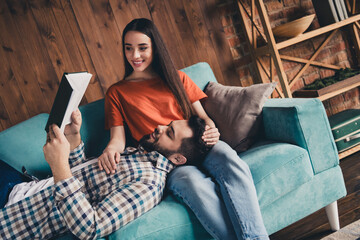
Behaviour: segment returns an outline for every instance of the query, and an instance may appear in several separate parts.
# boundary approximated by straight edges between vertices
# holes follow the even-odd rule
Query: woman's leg
[[[172,192],[183,200],[187,204],[197,217],[206,230],[216,239],[225,239],[223,240],[237,239],[225,206],[213,181],[196,167],[194,166],[180,166],[173,170],[168,177],[167,186]]]
[[[247,164],[239,158],[236,152],[227,144],[225,142],[219,141],[213,148],[205,160],[203,165],[206,169],[219,185],[220,191],[235,230],[239,239],[268,239],[268,235],[263,222],[258,201],[256,192],[251,173]]]

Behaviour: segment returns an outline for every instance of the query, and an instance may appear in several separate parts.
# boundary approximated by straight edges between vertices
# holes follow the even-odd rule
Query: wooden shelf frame
[[[263,82],[272,82],[276,71],[282,89],[276,89],[280,96],[291,98],[292,94],[291,89],[301,77],[306,70],[311,66],[335,70],[339,70],[341,67],[315,60],[318,55],[340,28],[351,25],[354,38],[354,46],[360,57],[360,38],[358,32],[360,29],[360,14],[348,18],[342,21],[331,24],[305,33],[293,38],[277,43],[274,37],[269,19],[263,0],[251,0],[250,6],[247,6],[243,0],[237,0],[238,6],[242,20],[242,25],[245,30],[246,39],[250,47],[251,56],[256,65],[256,73],[258,78]],[[329,34],[314,52],[310,59],[305,59],[297,57],[281,55],[279,51],[285,48],[324,34]],[[293,79],[289,80],[284,70],[282,60],[296,62],[304,65],[300,69]],[[257,36],[261,36],[265,42],[265,46],[257,47]],[[265,55],[270,60],[269,64],[265,65]],[[260,24],[256,24],[256,17],[260,17]],[[348,6],[354,8],[354,4],[347,3]],[[257,9],[258,15],[254,16]],[[350,12],[353,13],[352,9]]]
[[[247,10],[244,0],[237,0],[238,6],[240,13],[242,26],[245,32],[247,42],[250,47],[250,53],[253,61],[256,65],[256,75],[264,83],[273,81],[275,71],[281,86],[281,91],[278,86],[276,90],[280,97],[292,98],[291,88],[306,70],[310,65],[322,68],[326,68],[336,70],[341,68],[338,66],[323,63],[315,60],[320,51],[322,50],[340,28],[351,25],[351,31],[353,40],[353,44],[359,64],[360,64],[360,38],[359,34],[360,26],[360,14],[355,14],[355,0],[346,0],[347,8],[352,16],[339,22],[325,26],[315,30],[310,31],[293,38],[277,43],[274,37],[269,19],[263,0],[250,0],[250,11]],[[329,34],[314,52],[310,59],[304,59],[297,57],[281,55],[278,51],[285,48],[324,34]],[[305,64],[290,82],[283,68],[282,60],[296,62]],[[318,97],[322,101],[330,98],[359,86],[360,83],[355,83],[340,90],[334,91]],[[360,150],[360,145],[339,154],[340,159],[345,157]],[[257,47],[257,36],[261,36],[266,43],[266,46]],[[265,65],[262,57],[267,56],[269,60],[269,66]],[[256,21],[257,16],[254,16],[257,10],[261,26],[258,25]]]

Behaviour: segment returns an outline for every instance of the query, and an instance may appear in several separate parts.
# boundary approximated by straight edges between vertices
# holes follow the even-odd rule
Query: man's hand
[[[82,122],[82,118],[81,113],[79,109],[78,109],[74,111],[71,116],[72,122],[69,124],[65,126],[64,133],[66,137],[70,144],[70,149],[72,150],[76,148],[81,142],[80,130]]]
[[[120,153],[117,151],[110,148],[106,148],[103,152],[103,153],[98,159],[98,165],[100,169],[101,170],[105,170],[107,174],[114,174],[116,169],[116,164],[119,163],[120,159]]]
[[[215,145],[219,140],[220,134],[217,128],[216,127],[212,127],[212,129],[208,124],[207,126],[206,124],[204,133],[202,137],[203,141],[206,142],[207,145]]]
[[[45,158],[48,163],[49,164],[53,174],[55,183],[61,180],[63,180],[72,176],[72,174],[69,166],[68,159],[70,152],[70,144],[66,138],[57,125],[54,124],[50,126],[49,131],[47,135],[47,141],[43,148]]]

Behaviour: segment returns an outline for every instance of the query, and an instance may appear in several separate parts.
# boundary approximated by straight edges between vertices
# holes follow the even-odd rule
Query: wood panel
[[[11,126],[11,123],[15,124],[29,117],[29,113],[28,112],[23,98],[22,97],[16,78],[11,68],[6,56],[5,51],[13,51],[10,47],[6,47],[6,45],[3,45],[1,39],[1,34],[0,37],[0,41],[2,45],[0,49],[0,57],[1,61],[0,68],[0,97],[1,105],[0,111],[1,127],[5,129]]]
[[[31,0],[30,3],[32,7],[32,12],[46,49],[51,60],[52,66],[55,71],[57,76],[56,80],[60,80],[62,75],[64,72],[87,71],[93,74],[95,73],[92,64],[85,65],[82,56],[75,39],[76,38],[69,25],[63,8],[60,1],[35,0]],[[95,75],[92,79],[87,89],[83,103],[91,102],[100,98],[103,97],[103,93]],[[83,41],[78,43],[84,45]],[[86,58],[86,53],[82,55]],[[77,34],[79,39],[81,35]]]
[[[14,44],[16,48],[15,52],[20,52],[23,58],[18,58],[16,64],[20,67],[13,70],[15,75],[19,73],[23,74],[22,78],[18,78],[20,88],[24,88],[23,96],[25,100],[25,104],[29,110],[30,115],[32,116],[38,113],[38,111],[46,111],[51,107],[58,84],[55,80],[57,77],[55,72],[51,65],[51,61],[47,52],[43,46],[44,44],[41,38],[41,34],[34,19],[28,2],[24,0],[20,0],[16,1],[6,1],[8,6],[9,13],[8,18],[12,18],[14,24],[12,28],[6,24],[8,30],[18,31],[17,40]],[[36,108],[32,110],[33,107],[37,107]]]
[[[88,102],[92,102],[100,99],[104,97],[104,91],[101,86],[99,82],[98,76],[95,70],[93,65],[92,60],[89,54],[84,40],[81,32],[79,28],[71,6],[69,1],[57,0],[56,7],[53,7],[53,11],[59,26],[66,45],[72,60],[73,64],[78,67],[75,71],[79,71],[79,69],[85,69],[94,75],[85,93],[85,96]]]
[[[18,31],[16,21],[13,20],[13,16],[19,14],[14,6],[9,7],[5,1],[0,1],[0,43],[2,47],[0,55],[2,68],[1,81],[1,96],[4,104],[9,115],[9,119],[12,124],[15,124],[23,120],[40,112],[46,111],[48,106],[45,96],[37,81],[31,81],[36,78],[36,75],[34,67],[28,54],[24,49],[25,48],[24,44],[28,39],[24,39]]]
[[[121,35],[126,24],[135,18],[147,18],[153,20],[157,26],[168,48],[176,67],[180,69],[201,61],[209,62],[219,82],[231,85],[240,85],[229,48],[222,28],[221,21],[216,9],[217,0],[176,0],[172,1],[152,0],[134,0],[130,1],[118,0],[9,0],[0,2],[0,59],[1,63],[0,70],[0,131],[39,113],[49,112],[59,83],[60,78],[63,72],[80,71],[90,71],[94,76],[86,92],[82,103],[87,103],[103,98],[108,87],[114,83],[122,79],[124,74]]]
[[[72,0],[71,4],[74,10],[75,16],[85,40],[87,47],[99,78],[100,83],[104,90],[105,90],[113,83],[121,80],[123,75],[121,47],[120,34],[115,22],[109,2],[105,0],[98,1]]]

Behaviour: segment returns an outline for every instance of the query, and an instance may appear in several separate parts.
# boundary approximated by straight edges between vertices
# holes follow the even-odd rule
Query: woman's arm
[[[120,160],[120,154],[124,151],[125,147],[126,140],[125,135],[125,131],[123,126],[115,126],[110,129],[110,140],[102,155],[98,158],[98,163],[100,170],[105,170],[107,174],[114,173],[115,173],[116,165]]]
[[[207,114],[199,101],[197,101],[192,104],[192,105],[197,115],[205,121],[206,125],[205,131],[203,135],[203,140],[209,145],[214,145],[218,142],[220,134],[215,124],[212,120]]]

